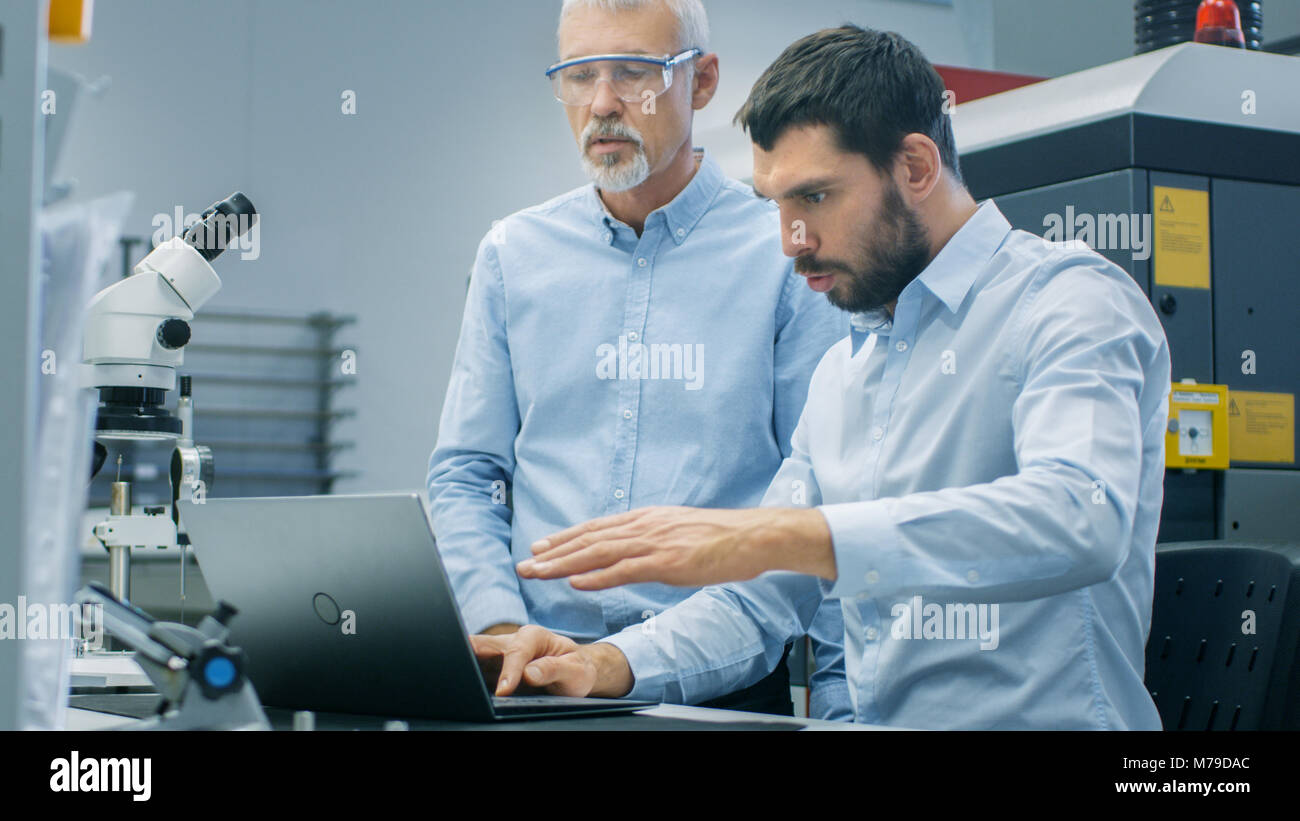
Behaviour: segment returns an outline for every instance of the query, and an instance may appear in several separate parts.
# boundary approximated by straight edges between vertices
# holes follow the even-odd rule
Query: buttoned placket
[[[893,403],[911,355],[919,315],[920,301],[918,295],[905,295],[897,303],[892,320],[872,329],[876,336],[874,346],[869,355],[881,352],[885,358],[884,368],[873,400],[865,463],[859,484],[860,499],[875,499],[879,483],[880,458],[889,435]],[[858,720],[866,722],[878,721],[880,716],[874,697],[874,683],[878,674],[880,647],[892,626],[882,609],[886,603],[872,597],[869,590],[858,595],[855,602],[862,622],[862,652],[860,681],[849,685],[857,687]],[[870,585],[879,581],[879,572],[871,569],[864,580]]]
[[[649,217],[627,260],[628,272],[624,309],[618,345],[621,370],[628,359],[628,349],[634,344],[646,344],[644,339],[655,261],[661,245],[667,237],[667,222],[663,212],[654,212]],[[617,389],[615,453],[611,463],[604,503],[605,516],[631,510],[632,488],[642,394],[641,379],[626,378],[617,380]],[[612,631],[623,624],[641,620],[642,613],[632,612],[627,595],[618,588],[601,596],[602,614]],[[621,226],[610,230],[632,230]]]
[[[703,177],[698,172],[680,196],[667,206],[648,215],[641,236],[636,238],[631,228],[613,217],[593,189],[590,195],[598,211],[597,232],[600,241],[628,255],[628,274],[623,318],[618,331],[620,370],[625,367],[627,345],[648,344],[645,336],[654,268],[658,255],[684,243],[721,184],[721,176],[713,164]],[[642,396],[640,379],[618,379],[614,452],[603,495],[603,510],[607,516],[631,509],[632,487]],[[624,587],[598,593],[602,614],[609,632],[615,632],[627,624],[643,621],[646,614],[633,609]]]

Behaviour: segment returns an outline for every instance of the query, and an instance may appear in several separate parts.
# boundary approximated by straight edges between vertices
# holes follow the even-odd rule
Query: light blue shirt
[[[852,335],[830,349],[816,370],[790,455],[767,492],[773,498],[801,488],[829,523],[838,573],[834,584],[794,573],[768,573],[750,582],[708,588],[656,618],[653,630],[633,627],[607,639],[625,652],[635,676],[634,698],[698,700],[756,679],[774,664],[787,640],[811,620],[824,595],[839,598],[844,619],[846,666],[856,721],[905,727],[958,729],[1067,728],[1160,729],[1159,715],[1143,684],[1145,646],[1152,608],[1154,548],[1161,506],[1170,358],[1164,333],[1145,295],[1124,271],[1089,250],[1061,247],[1010,226],[992,201],[987,201],[900,296],[892,322],[884,312],[854,316]]]
[[[537,624],[580,641],[590,641],[638,623],[691,595],[694,590],[650,583],[600,592],[575,591],[566,580],[521,580],[514,569],[536,539],[589,519],[651,505],[742,507],[757,505],[787,454],[812,372],[828,347],[848,334],[848,316],[808,289],[781,251],[777,209],[727,177],[707,154],[692,179],[673,201],[648,215],[641,235],[609,215],[591,184],[510,216],[496,225],[479,246],[428,481],[430,512],[442,558],[469,632],[504,622]],[[843,674],[839,608],[827,608],[810,634],[818,640],[814,715],[847,718],[851,712]]]

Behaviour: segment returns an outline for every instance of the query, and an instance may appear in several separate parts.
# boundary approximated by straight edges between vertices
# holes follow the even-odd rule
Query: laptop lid
[[[245,650],[248,675],[265,705],[324,711],[480,721],[493,720],[492,704],[440,562],[422,499],[415,493],[214,499],[181,503],[182,523],[190,535],[203,575],[214,598],[226,600],[240,611],[231,622],[231,643]]]

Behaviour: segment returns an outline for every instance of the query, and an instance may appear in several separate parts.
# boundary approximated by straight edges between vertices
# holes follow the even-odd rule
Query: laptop
[[[577,698],[547,695],[492,697],[467,637],[421,497],[415,493],[213,499],[181,502],[181,517],[214,600],[225,600],[239,610],[230,623],[230,643],[245,650],[247,672],[264,705],[329,712],[480,722],[520,719],[605,715],[642,709],[654,703],[621,699]]]

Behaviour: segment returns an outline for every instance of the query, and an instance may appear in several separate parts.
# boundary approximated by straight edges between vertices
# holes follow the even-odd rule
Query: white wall
[[[991,0],[960,0],[953,6],[895,0],[872,2],[784,2],[768,0],[705,0],[713,29],[712,48],[720,55],[721,79],[719,91],[711,105],[697,116],[695,137],[719,156],[730,175],[747,178],[752,167],[750,141],[731,122],[758,76],[794,40],[816,30],[849,22],[881,30],[897,31],[917,45],[932,62],[980,68],[993,68]]]
[[[93,78],[110,74],[113,85],[101,99],[86,101],[75,119],[59,172],[79,179],[79,197],[132,188],[138,195],[127,233],[149,236],[152,216],[181,205],[194,212],[237,188],[247,193],[262,214],[261,258],[244,261],[227,254],[216,265],[226,284],[212,306],[303,312],[321,309],[355,313],[361,320],[344,338],[358,347],[358,388],[338,397],[360,413],[338,433],[359,443],[338,461],[362,476],[337,486],[344,492],[422,488],[463,307],[466,278],[478,241],[494,219],[583,183],[567,124],[541,73],[554,58],[553,30],[559,3],[518,0],[346,2],[339,0],[228,0],[224,2],[120,0],[97,5],[92,43],[51,48],[51,64]],[[960,0],[955,7],[902,0],[706,0],[722,68],[721,93],[697,121],[697,141],[721,156],[732,175],[749,174],[749,143],[729,124],[757,75],[789,42],[816,29],[847,21],[899,32],[916,41],[934,62],[992,67],[993,17],[989,0]],[[340,113],[342,90],[357,92],[357,115]]]

